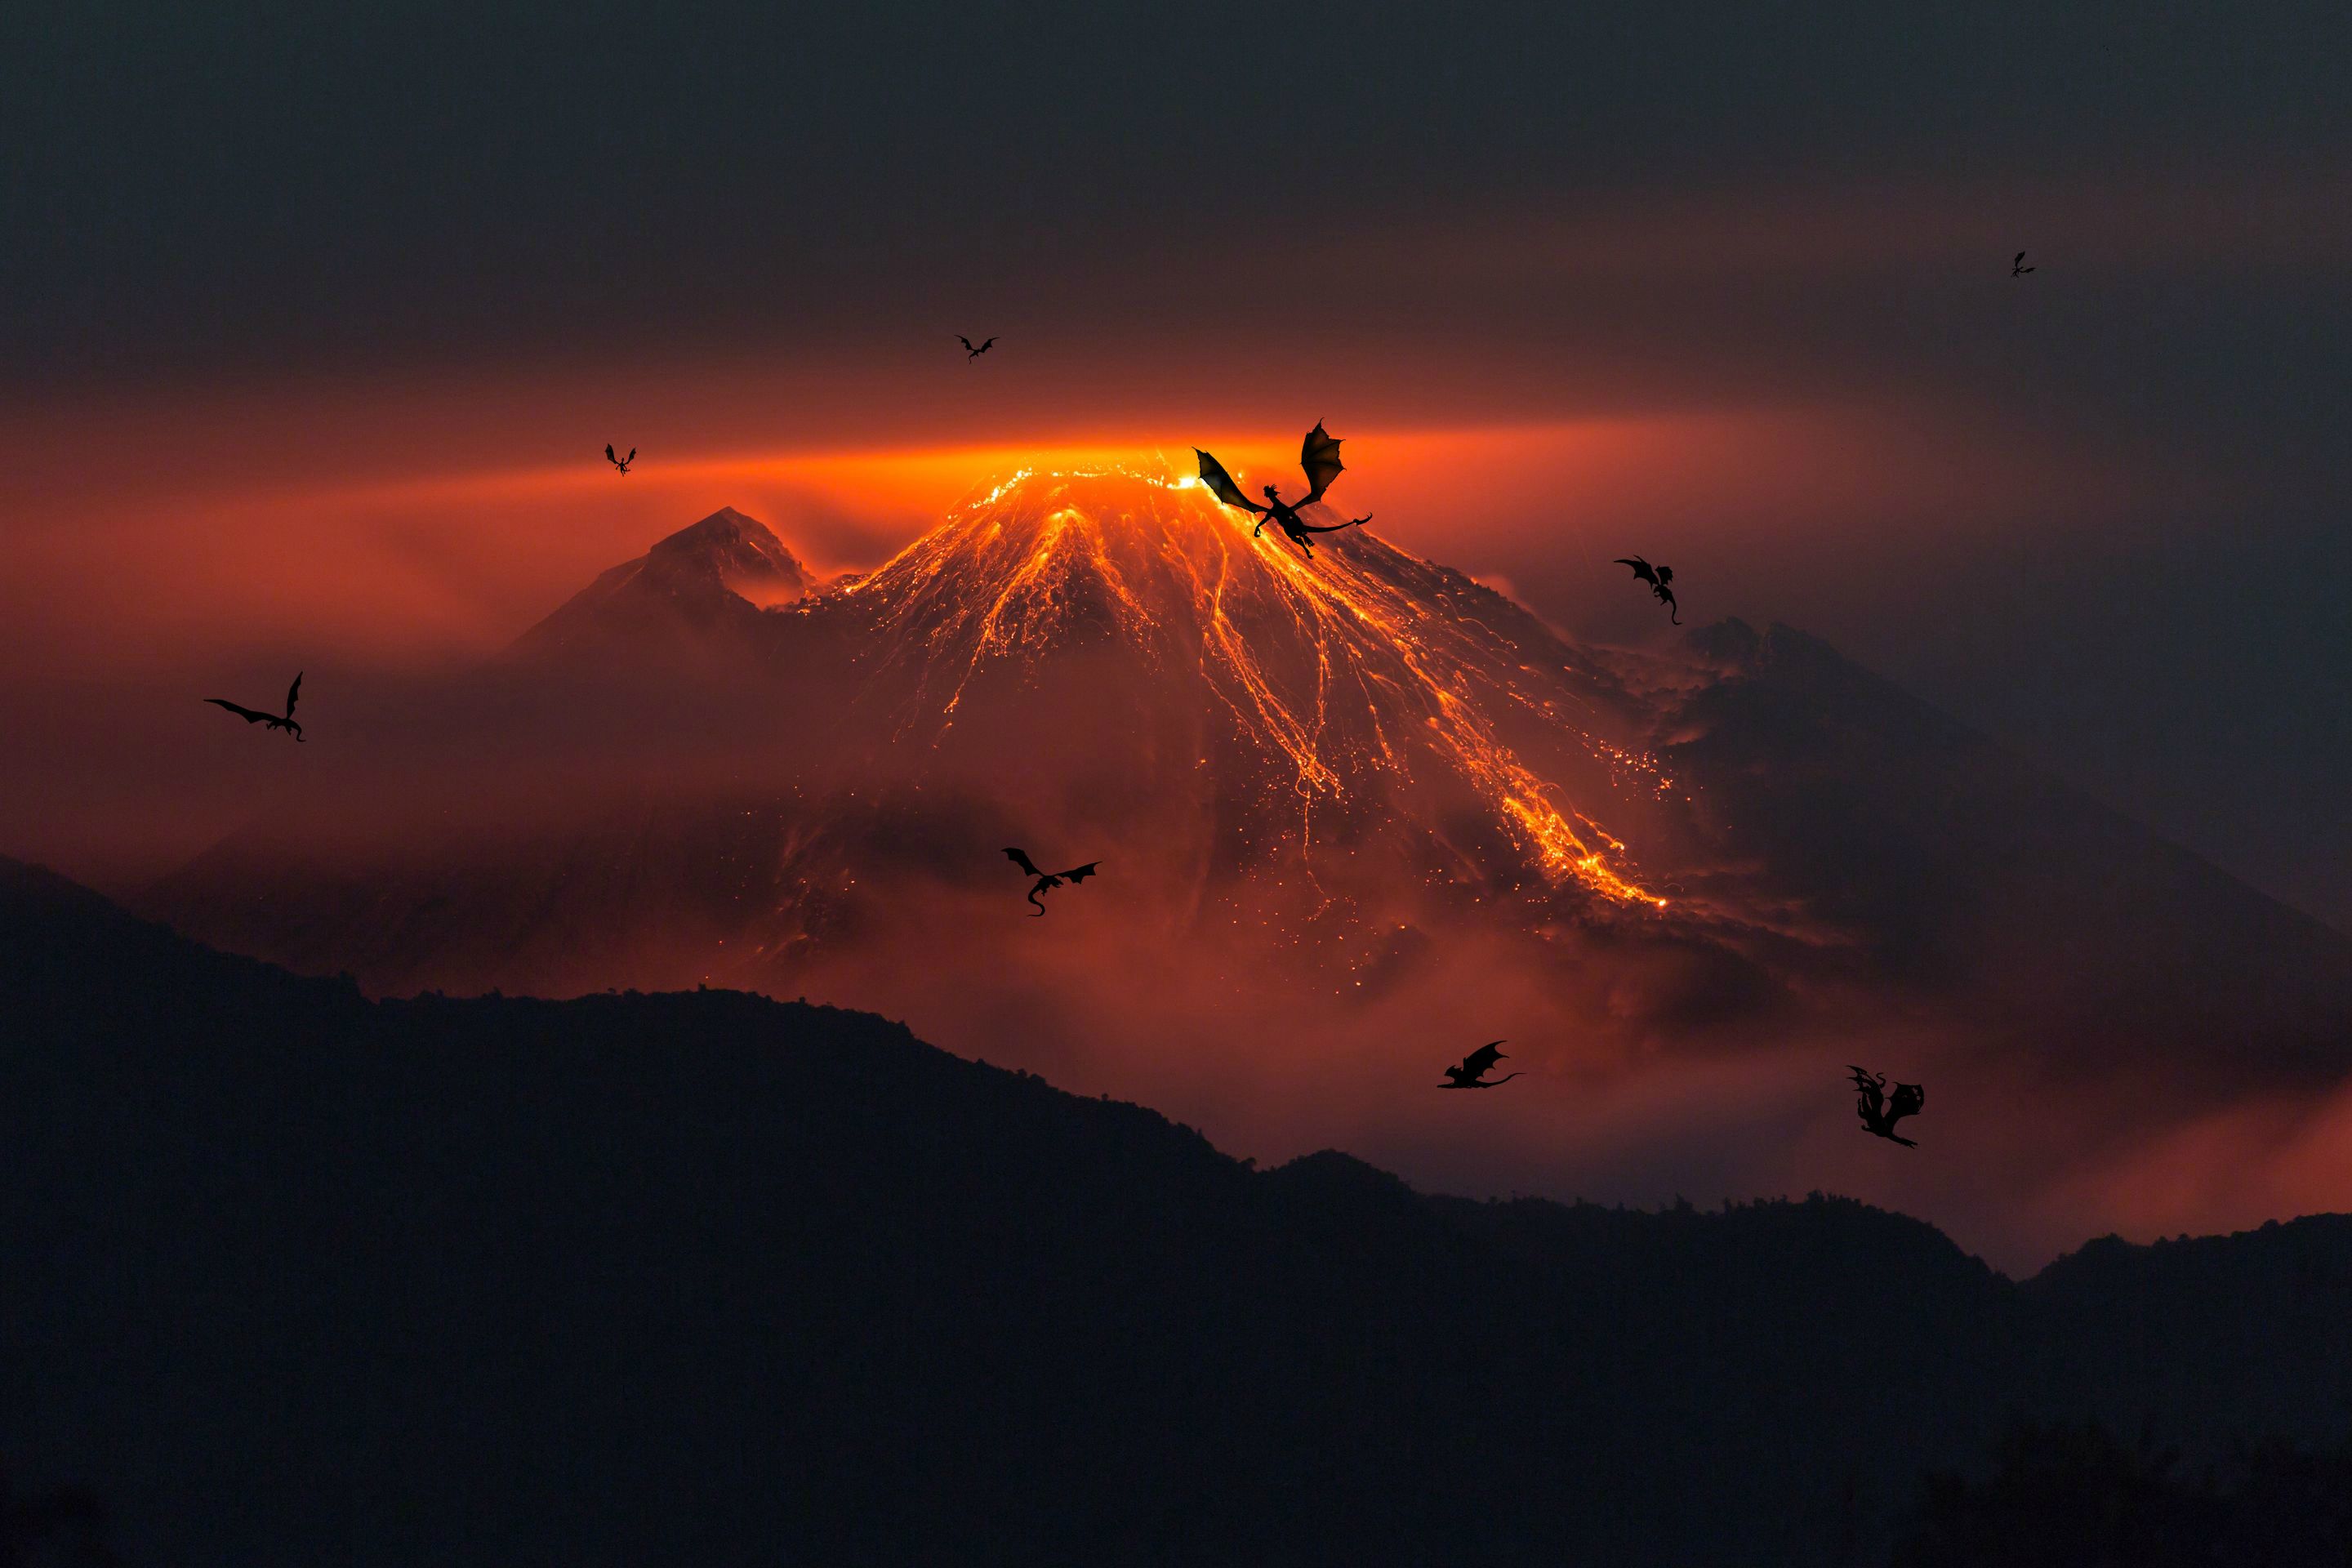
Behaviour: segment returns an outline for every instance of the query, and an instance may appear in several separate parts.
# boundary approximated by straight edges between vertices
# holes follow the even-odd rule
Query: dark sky
[[[1741,613],[1781,613],[2265,888],[2351,928],[2352,468],[2352,8],[2331,5],[1996,5],[1592,7],[965,5],[929,7],[57,5],[13,12],[0,98],[0,404],[17,428],[72,433],[23,480],[52,527],[91,515],[123,483],[169,495],[173,427],[258,465],[273,437],[224,408],[236,397],[306,410],[299,453],[352,449],[381,422],[383,392],[493,377],[551,388],[627,384],[654,367],[800,366],[804,383],[874,363],[871,398],[775,396],[775,439],[919,443],[929,432],[1003,447],[1103,419],[1127,435],[1197,406],[1273,430],[1317,417],[1433,430],[1682,410],[1871,409],[1876,430],[1928,430],[1906,460],[1916,505],[1722,509],[1717,568],[1743,571]],[[996,331],[1033,368],[1000,402],[952,408],[892,389],[910,337]],[[1548,557],[1534,522],[1445,542],[1404,524],[1415,549],[1507,577],[1544,612],[1590,633],[1581,570]],[[540,463],[548,432],[520,412],[508,421],[407,419],[446,461]],[[2033,473],[2095,468],[2102,485],[2008,488],[1993,518],[1960,454],[2032,448]],[[705,387],[673,410],[739,447],[757,440],[760,400]],[[1717,537],[1695,516],[1657,523],[1693,550]]]
[[[2042,178],[2340,167],[2352,120],[2340,73],[2352,24],[2335,5],[2058,6],[1972,4],[1793,6],[1764,26],[1748,4],[1645,7],[1353,5],[691,6],[37,5],[14,23],[0,127],[8,145],[7,353],[21,368],[115,374],[169,365],[502,354],[573,343],[590,310],[629,342],[765,331],[782,342],[856,304],[948,288],[940,265],[1004,284],[1054,256],[1109,267],[1139,237],[1215,231],[1277,247],[1317,233],[1359,233],[1468,206],[1611,205],[1672,193],[1891,179],[1942,187]]]

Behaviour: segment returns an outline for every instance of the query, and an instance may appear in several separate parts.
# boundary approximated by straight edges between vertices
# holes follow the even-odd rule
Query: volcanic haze
[[[2284,1160],[2307,1178],[2352,1047],[2352,943],[2148,835],[1790,629],[1717,624],[1657,654],[1582,646],[1481,584],[1356,529],[1303,555],[1184,481],[1112,469],[1020,473],[981,490],[874,573],[818,587],[760,523],[722,510],[603,577],[487,669],[383,703],[367,740],[318,759],[299,807],[235,836],[152,890],[147,908],[197,937],[313,971],[348,970],[375,992],[727,984],[887,1011],[949,1047],[1155,1104],[1265,1158],[1337,1143],[1440,1186],[1635,1199],[1830,1186],[1907,1207],[2014,1261],[2096,1229],[2201,1228],[2269,1216]],[[1843,1068],[1855,1061],[1930,1086],[1916,1152],[1857,1137]],[[1492,1096],[1433,1095],[1439,1065],[1497,1036],[1526,1078]],[[2186,1137],[2214,1170],[2150,1204],[2111,1173]],[[1007,844],[1047,865],[1103,864],[1032,920]]]

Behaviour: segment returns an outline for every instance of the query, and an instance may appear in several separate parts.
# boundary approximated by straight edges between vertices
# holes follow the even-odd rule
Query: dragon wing
[[[1096,873],[1099,862],[1091,862],[1057,875],[1071,883],[1076,883]]]
[[[1654,586],[1662,585],[1654,570],[1643,558],[1618,558],[1615,563],[1629,565],[1638,579],[1648,582]]]
[[[1920,1085],[1898,1083],[1886,1109],[1885,1119],[1889,1127],[1906,1117],[1918,1114],[1924,1108],[1924,1087]]]
[[[1318,500],[1344,469],[1338,452],[1343,441],[1327,435],[1320,421],[1305,437],[1302,446],[1301,465],[1309,485],[1308,494],[1299,504],[1303,506]]]
[[[286,708],[286,717],[290,720],[295,710],[302,679],[302,674],[299,672],[289,690]]]
[[[1206,450],[1195,448],[1201,479],[1221,502],[1255,513],[1267,514],[1268,509],[1249,500],[1222,464]]]
[[[1009,858],[1018,866],[1024,874],[1032,876],[1045,876],[1034,865],[1024,850],[1014,847],[1008,847],[1003,851]]]
[[[607,443],[605,447],[604,451],[609,462],[618,463],[619,459],[612,444]]]
[[[1463,1064],[1471,1078],[1476,1078],[1492,1069],[1504,1054],[1498,1047],[1507,1041],[1498,1039],[1467,1055]]]
[[[205,702],[220,706],[243,718],[249,723],[268,720],[277,716],[263,713],[226,700],[206,698]]]
[[[1858,1111],[1873,1131],[1880,1131],[1885,1124],[1884,1115],[1884,1080],[1859,1067],[1850,1067],[1853,1082],[1859,1092]]]

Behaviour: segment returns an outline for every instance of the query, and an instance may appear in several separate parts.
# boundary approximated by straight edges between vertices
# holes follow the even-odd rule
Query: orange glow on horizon
[[[769,524],[820,577],[872,569],[937,525],[950,508],[1025,467],[1066,470],[1117,467],[1192,481],[1195,444],[1213,450],[1251,487],[1270,480],[1297,494],[1299,430],[1206,415],[1146,440],[1120,435],[1034,446],[1000,442],[644,452],[630,475],[615,476],[593,447],[573,461],[341,481],[277,470],[126,468],[113,458],[118,437],[89,429],[45,454],[48,470],[0,537],[0,617],[23,649],[92,669],[298,650],[391,665],[468,659],[499,648],[603,571],[719,508],[730,505]],[[1759,552],[1782,561],[1810,547],[1830,572],[1906,581],[1921,544],[1966,548],[2005,528],[2029,532],[2055,506],[2091,526],[2156,492],[2183,493],[2182,476],[2123,470],[1912,413],[1755,408],[1415,428],[1358,425],[1326,408],[1349,466],[1339,494],[1404,549],[1511,589],[1528,559],[1614,557],[1638,534],[1653,554],[1707,552],[1717,582],[1754,580]],[[1702,614],[1738,613],[1717,593]],[[299,443],[283,463],[311,461]]]

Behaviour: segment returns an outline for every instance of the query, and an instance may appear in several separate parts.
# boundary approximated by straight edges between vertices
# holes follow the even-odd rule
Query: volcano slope
[[[2352,1224],[2339,1215],[2151,1249],[2102,1242],[2018,1286],[1919,1222],[1838,1198],[1661,1213],[1433,1198],[1337,1152],[1255,1172],[1159,1115],[939,1052],[878,1017],[728,994],[370,1002],[354,987],[210,952],[34,868],[0,860],[1,1449],[30,1489],[71,1478],[110,1502],[126,1561],[190,1564],[1324,1563],[1816,1564],[1883,1543],[1926,1468],[1969,1460],[2006,1414],[2098,1419],[2210,1457],[2241,1436],[2320,1441],[2340,1432],[2352,1355]]]
[[[2239,1224],[2284,1199],[2269,1175],[2183,1193],[2180,1213],[2116,1214],[2103,1165],[2224,1105],[2263,1120],[2257,1154],[2320,1139],[2352,1050],[2352,943],[2160,841],[1790,630],[1722,624],[1657,654],[1582,647],[1492,591],[1357,529],[1305,559],[1192,488],[1125,472],[1018,475],[981,492],[880,569],[765,610],[731,593],[721,566],[671,572],[693,647],[645,631],[648,600],[604,621],[587,595],[444,710],[497,715],[497,747],[453,731],[413,759],[354,748],[332,798],[231,838],[153,891],[145,907],[206,940],[393,994],[426,987],[554,992],[710,982],[887,1009],[952,1046],[1143,1097],[1268,1153],[1345,1139],[1430,1181],[1648,1197],[1833,1179],[1961,1225],[2063,1190],[2058,1208],[2018,1221],[2050,1245],[2097,1224]],[[1838,1084],[1851,1060],[1937,1079],[1929,1110],[1999,1181],[1914,1165],[1872,1187]],[[1461,1033],[1512,1038],[1531,1092],[1474,1133],[1402,1109]],[[1005,844],[1054,864],[1104,863],[1031,921]],[[711,548],[690,529],[653,555]]]

